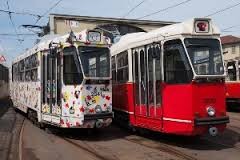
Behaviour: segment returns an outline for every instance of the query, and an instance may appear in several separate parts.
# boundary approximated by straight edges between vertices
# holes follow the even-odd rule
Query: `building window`
[[[232,54],[235,54],[236,52],[236,46],[232,46]]]
[[[228,72],[227,79],[231,81],[236,81],[237,80],[236,73],[236,69],[235,62],[228,62],[227,64],[227,68]]]
[[[124,52],[123,52],[117,55],[117,82],[119,83],[123,83],[128,81],[128,52],[126,51]]]

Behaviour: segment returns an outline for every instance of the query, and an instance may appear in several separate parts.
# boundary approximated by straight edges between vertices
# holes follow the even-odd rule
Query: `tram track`
[[[80,143],[73,142],[75,141],[68,138],[58,137],[60,138],[76,147],[81,149],[82,150],[95,157],[98,159],[103,160],[116,160],[116,156],[115,158],[111,158],[98,153],[96,150],[89,146],[90,145],[85,144],[85,146],[78,144]],[[85,147],[86,146],[88,147]]]
[[[187,160],[196,160],[198,159],[194,157],[187,154],[172,147],[166,144],[157,142],[153,142],[156,144],[154,145],[146,143],[143,141],[139,139],[135,138],[128,137],[126,138],[125,136],[124,140],[140,145],[153,149],[159,150],[164,152],[175,156],[182,159]],[[141,138],[142,140],[142,137]]]
[[[58,132],[57,134],[53,133],[57,138],[62,140],[71,145],[77,149],[79,149],[88,155],[96,159],[103,160],[119,160],[118,156],[114,155],[115,151],[108,153],[107,154],[101,151],[101,147],[110,147],[100,144],[99,146],[97,143],[95,148],[95,143],[88,143],[88,141],[84,141],[87,140],[91,140],[91,138],[83,138],[84,140],[78,140],[73,137],[73,138],[67,134],[66,136],[63,132]],[[174,148],[176,147],[163,143],[165,142],[161,142],[155,141],[141,136],[129,135],[131,136],[127,136],[120,138],[125,141],[126,141],[149,148],[150,149],[158,150],[165,153],[180,159],[189,160],[197,160],[198,158],[190,153],[180,150],[182,149]],[[224,146],[224,148],[232,148],[236,150],[240,151],[240,147],[236,146],[232,146],[231,144],[223,143],[214,140],[206,137],[201,140],[204,140],[210,143],[218,145]],[[25,121],[27,120],[24,120],[21,131],[20,138],[21,140],[24,129],[25,126],[26,128]],[[95,139],[95,140],[99,140],[103,137],[101,135],[100,137]],[[22,151],[21,147],[19,149],[19,153],[23,152]],[[19,160],[23,159],[20,154],[19,156]],[[20,143],[19,146],[21,146],[22,145]],[[18,142],[21,143],[23,142]]]
[[[23,154],[23,149],[22,151],[23,143],[23,133],[25,125],[25,119],[24,117],[23,121],[20,133],[19,138],[19,146],[18,144],[19,150],[18,148],[19,152],[19,155],[18,156],[19,160],[22,160]]]

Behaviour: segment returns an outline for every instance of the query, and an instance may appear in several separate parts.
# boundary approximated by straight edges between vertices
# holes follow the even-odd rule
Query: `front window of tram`
[[[92,47],[87,47],[81,46],[77,49],[79,50],[80,58],[82,63],[85,76],[90,78],[101,77],[101,78],[105,77],[110,77],[110,52],[108,48]]]
[[[190,58],[196,74],[199,75],[223,75],[224,73],[224,69],[222,61],[222,57],[220,48],[220,44],[218,40],[216,39],[197,39],[187,38],[189,39],[185,39],[185,44]]]

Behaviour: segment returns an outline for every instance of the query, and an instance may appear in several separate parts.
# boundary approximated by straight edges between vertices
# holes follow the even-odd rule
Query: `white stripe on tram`
[[[178,122],[187,123],[192,123],[192,121],[191,120],[177,119],[173,118],[169,118],[163,117],[163,120],[170,121]]]

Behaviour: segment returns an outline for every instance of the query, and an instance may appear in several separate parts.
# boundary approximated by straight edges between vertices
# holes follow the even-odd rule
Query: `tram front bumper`
[[[228,116],[225,116],[221,117],[213,117],[199,118],[195,118],[194,120],[195,130],[195,134],[197,135],[201,135],[207,132],[212,136],[215,136],[220,132],[224,131],[225,127],[226,129],[226,124],[230,122],[229,118]]]
[[[216,125],[229,123],[230,121],[228,116],[223,116],[225,117],[215,117],[199,118],[195,118],[194,122],[195,124],[195,126],[210,125]]]
[[[93,114],[84,115],[84,120],[87,124],[87,122],[93,122],[91,123],[95,125],[93,127],[97,128],[101,128],[109,126],[112,122],[112,120],[114,116],[113,112],[109,113],[105,113]]]
[[[95,120],[102,119],[113,118],[114,117],[114,113],[112,112],[110,113],[106,113],[92,114],[88,114],[84,115],[84,120]]]

